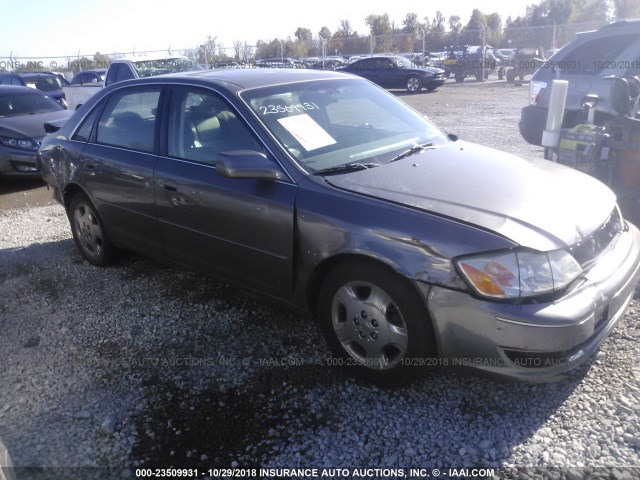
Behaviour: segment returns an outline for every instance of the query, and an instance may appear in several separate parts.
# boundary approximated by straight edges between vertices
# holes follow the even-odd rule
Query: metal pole
[[[485,80],[485,74],[486,52],[486,31],[484,25],[481,26],[482,30],[482,56],[481,67],[482,83],[484,86]]]

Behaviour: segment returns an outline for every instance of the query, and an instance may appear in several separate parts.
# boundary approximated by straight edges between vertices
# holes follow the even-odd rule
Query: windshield
[[[29,94],[20,93],[18,94],[0,95],[0,118],[10,117],[55,111],[64,110],[56,101],[45,95]]]
[[[390,59],[400,68],[407,69],[414,69],[421,68],[411,60],[403,57],[394,57]]]
[[[425,118],[392,95],[368,82],[354,79],[296,83],[247,91],[241,95],[258,118],[277,140],[306,171],[312,173],[354,163],[367,164],[386,164],[407,149],[417,145],[432,144],[436,146],[450,141],[446,135]]]
[[[168,59],[144,60],[136,61],[132,63],[139,77],[146,77],[172,73],[202,70],[204,68],[197,63],[185,58],[166,58]]]

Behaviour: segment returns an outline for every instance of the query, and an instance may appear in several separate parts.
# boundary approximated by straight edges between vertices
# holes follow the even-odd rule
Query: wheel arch
[[[71,200],[75,195],[80,194],[85,195],[93,204],[93,201],[86,191],[86,190],[82,188],[79,184],[75,183],[70,183],[64,187],[62,195],[63,203],[66,212],[68,210]]]
[[[385,269],[391,274],[402,280],[423,299],[425,305],[425,309],[428,315],[428,309],[424,297],[415,284],[404,276],[393,263],[385,259],[361,253],[354,252],[352,253],[341,253],[327,258],[318,264],[310,276],[306,290],[306,298],[308,307],[315,319],[317,309],[317,305],[320,288],[330,271],[338,265],[351,262],[359,262],[379,266]]]

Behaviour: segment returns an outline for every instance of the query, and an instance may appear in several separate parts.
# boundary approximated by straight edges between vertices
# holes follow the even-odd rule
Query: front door
[[[220,152],[239,150],[257,150],[269,155],[245,122],[228,103],[212,91],[188,87],[174,87],[169,99],[166,155],[159,157],[155,175],[157,214],[161,230],[164,249],[171,258],[189,266],[199,268],[235,280],[247,283],[278,296],[290,296],[293,276],[293,244],[294,208],[297,186],[289,181],[226,178],[218,175],[214,163]]]

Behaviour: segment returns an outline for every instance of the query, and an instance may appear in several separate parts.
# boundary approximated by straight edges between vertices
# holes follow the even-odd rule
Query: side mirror
[[[457,135],[450,133],[448,133],[447,136],[450,140],[454,142],[459,140],[459,137]]]
[[[50,122],[45,122],[44,125],[44,129],[47,134],[53,133],[58,131],[62,126],[62,124],[61,123],[57,123],[54,121]]]
[[[285,178],[281,171],[274,167],[274,165],[263,153],[251,150],[235,150],[237,151],[220,152],[219,157],[215,162],[216,171],[219,176],[227,178],[246,179],[281,180]]]

